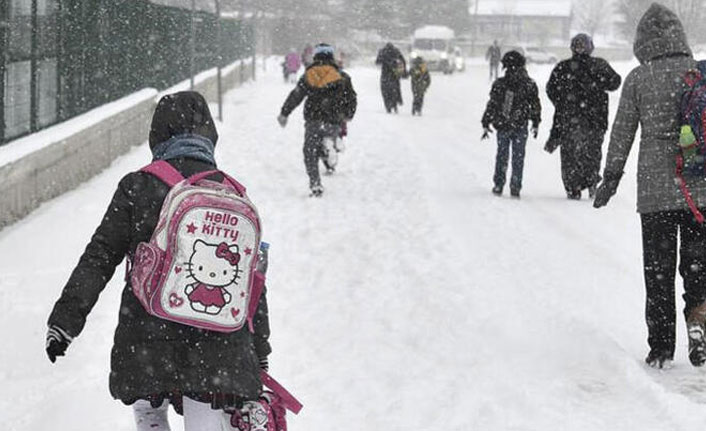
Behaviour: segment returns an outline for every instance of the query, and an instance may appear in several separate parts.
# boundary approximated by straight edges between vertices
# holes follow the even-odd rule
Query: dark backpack
[[[687,187],[685,178],[706,178],[706,61],[697,62],[697,68],[688,70],[684,77],[687,88],[681,98],[680,119],[681,128],[679,144],[680,150],[677,156],[677,168],[676,172],[680,187],[690,209],[699,223],[704,223],[704,217],[696,206]]]

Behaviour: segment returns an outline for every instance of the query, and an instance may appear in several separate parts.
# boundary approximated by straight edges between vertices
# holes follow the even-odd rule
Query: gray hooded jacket
[[[687,70],[696,66],[681,23],[675,14],[664,6],[654,3],[642,18],[638,26],[633,50],[641,65],[632,70],[624,82],[618,111],[613,124],[606,161],[605,174],[606,178],[622,173],[639,125],[641,130],[638,165],[638,184],[637,211],[641,213],[689,209],[676,181],[676,158],[678,151],[680,98],[685,89],[684,75]],[[697,206],[706,208],[706,179],[688,179],[687,184]]]

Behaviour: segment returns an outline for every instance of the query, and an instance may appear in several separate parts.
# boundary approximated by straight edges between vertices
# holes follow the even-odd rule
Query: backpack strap
[[[263,384],[274,393],[280,397],[285,408],[286,408],[295,414],[299,413],[304,406],[289,392],[278,382],[265,371],[260,369],[260,377]]]
[[[266,278],[264,274],[259,271],[254,271],[253,274],[253,285],[252,285],[250,301],[248,305],[248,314],[247,321],[250,332],[254,334],[254,318],[257,312],[257,309],[259,305],[259,301],[264,291]]]
[[[193,184],[210,176],[217,173],[223,175],[224,179],[223,184],[228,184],[236,190],[242,197],[246,197],[246,189],[244,186],[227,174],[219,170],[212,170],[199,173],[192,176],[188,179],[189,184]]]
[[[174,167],[166,161],[162,160],[158,160],[142,168],[139,172],[145,172],[155,176],[161,180],[171,188],[184,179],[181,173]]]
[[[679,184],[680,189],[686,201],[689,208],[694,216],[696,220],[699,224],[703,224],[705,220],[704,216],[696,206],[692,196],[688,189],[686,182],[683,176],[684,159],[682,154],[677,154],[677,169],[676,173]]]

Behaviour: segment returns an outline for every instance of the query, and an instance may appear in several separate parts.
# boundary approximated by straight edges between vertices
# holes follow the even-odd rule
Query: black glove
[[[490,134],[492,134],[492,130],[488,127],[484,127],[483,129],[484,131],[481,137],[481,141],[482,140],[488,139]]]
[[[46,351],[50,361],[54,363],[58,356],[64,356],[67,349],[73,338],[65,330],[55,325],[49,327],[46,337]]]
[[[612,196],[616,193],[619,182],[623,174],[622,172],[619,173],[605,172],[603,180],[596,191],[593,203],[594,208],[600,208],[606,205]]]
[[[537,139],[538,135],[538,125],[533,125],[531,128],[532,135],[534,139]]]
[[[258,360],[260,369],[266,372],[268,371],[269,367],[268,357],[266,356],[264,357],[260,357]]]

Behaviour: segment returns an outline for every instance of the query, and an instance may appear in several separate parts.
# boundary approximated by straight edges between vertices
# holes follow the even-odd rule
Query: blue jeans
[[[510,154],[510,148],[512,148],[512,172],[510,182],[510,186],[512,190],[520,191],[522,186],[523,171],[526,143],[528,136],[527,129],[512,129],[497,132],[497,143],[498,147],[496,157],[494,180],[495,185],[502,188],[506,181],[506,173]]]

